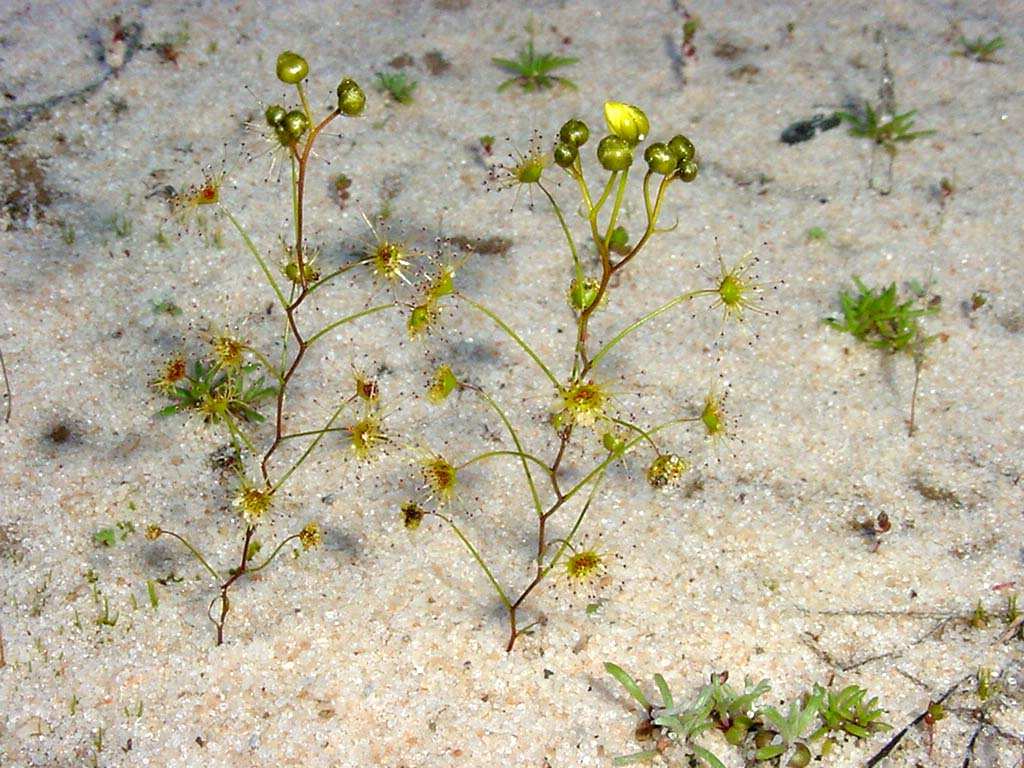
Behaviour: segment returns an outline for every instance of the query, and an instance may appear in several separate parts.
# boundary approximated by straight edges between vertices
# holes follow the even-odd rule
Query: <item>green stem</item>
[[[307,349],[318,339],[338,327],[354,320],[394,307],[394,304],[386,304],[369,308],[345,317],[331,323],[306,340],[306,345]]]
[[[545,566],[538,576],[538,581],[541,580],[553,569],[560,559],[566,548],[572,548],[571,543],[574,537],[582,523],[594,499],[603,475],[603,470],[602,473],[595,482],[586,501],[569,533],[561,539],[561,544],[546,567]]]
[[[234,418],[229,412],[224,412],[224,422],[232,436],[242,441],[245,446],[254,456],[258,454],[254,445],[235,423]],[[239,448],[236,444],[236,450]]]
[[[560,388],[560,383],[550,369],[530,346],[496,314],[484,306],[460,294],[454,294],[490,318],[532,358],[542,370],[556,388]]]
[[[446,516],[437,512],[433,512],[433,514],[443,520],[448,524],[470,552],[474,559],[484,572],[504,605],[510,612],[512,609],[512,604],[505,592],[477,550],[454,522]]]
[[[302,82],[298,82],[296,86],[301,103],[310,125],[314,123],[313,117]]]
[[[268,266],[251,239],[239,222],[227,209],[222,207],[226,216],[238,232],[247,248],[250,251],[257,261],[266,278],[270,284],[282,306],[287,309],[289,305],[285,298],[283,293]]]
[[[297,255],[301,247],[299,244],[302,236],[301,227],[301,218],[299,214],[300,202],[299,198],[298,177],[298,159],[293,151],[291,158],[291,183],[293,214],[293,220],[295,228],[296,246],[295,245]],[[304,283],[304,277],[300,272],[300,280]],[[301,271],[302,266],[300,263],[299,267]]]
[[[221,578],[220,574],[213,569],[199,551],[189,542],[185,538],[174,532],[160,528],[161,535],[168,535],[176,539],[183,544],[218,582]]]
[[[615,182],[619,175],[618,170],[611,173],[600,198],[598,199],[597,203],[591,206],[590,214],[590,218],[595,221],[598,214],[610,195]]]
[[[593,478],[601,473],[612,463],[624,453],[641,441],[673,425],[695,421],[695,418],[680,418],[665,422],[649,430],[645,435],[639,436],[628,442],[621,451],[616,451],[612,453],[574,486],[563,496],[565,502],[587,485]]]
[[[250,574],[260,571],[272,562],[279,553],[283,547],[291,541],[301,538],[298,534],[292,534],[287,537],[279,543],[279,544],[266,560],[258,566],[247,568],[247,573]]]
[[[332,415],[325,426],[297,460],[278,481],[272,488],[272,492],[276,492],[305,460],[315,448],[342,412],[351,402],[351,398],[342,402]]]
[[[262,352],[250,346],[246,349],[257,358],[257,359],[276,380],[280,382],[282,378],[282,375]]]
[[[327,275],[308,287],[307,291],[307,295],[324,285],[334,278],[341,275],[354,268],[362,266],[363,262],[353,262],[343,266],[331,273]]]
[[[340,428],[335,428],[312,430],[287,434],[281,437],[282,441],[295,438],[317,435],[333,432],[348,432],[347,428],[342,427]]]
[[[614,423],[636,432],[645,438],[658,455],[660,455],[660,450],[650,435],[639,426],[625,420],[619,419],[613,417],[609,419]]]
[[[573,237],[564,217],[562,210],[550,192],[542,183],[538,181],[537,185],[549,201],[556,215],[564,233],[573,259],[575,274],[577,280],[582,282],[583,278],[583,269]]]
[[[489,396],[483,389],[475,386],[465,385],[480,396],[499,416],[509,433],[518,452],[526,456],[522,443],[515,429],[507,415],[494,399]],[[526,459],[521,457],[521,463],[526,476],[537,515],[541,516],[543,511],[536,485]],[[550,472],[550,468],[544,465],[546,471]]]
[[[639,319],[622,330],[599,350],[597,354],[590,360],[584,372],[593,369],[608,352],[628,335],[650,321],[681,303],[703,295],[710,295],[717,292],[712,289],[702,289],[682,294],[672,299]]]
[[[501,456],[515,456],[523,459],[532,461],[542,467],[546,472],[550,473],[550,469],[542,460],[531,454],[520,451],[497,450],[482,453],[464,462],[456,467],[456,470],[460,470],[475,463],[489,458]]]
[[[605,249],[607,250],[610,244],[611,237],[615,227],[621,208],[629,175],[628,169],[622,173],[611,213],[604,240]]]

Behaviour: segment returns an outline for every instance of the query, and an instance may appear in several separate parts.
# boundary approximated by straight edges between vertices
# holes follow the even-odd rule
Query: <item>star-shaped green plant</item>
[[[547,89],[559,84],[574,90],[578,87],[574,82],[564,77],[550,74],[555,70],[578,63],[578,58],[558,56],[549,52],[537,53],[532,36],[524,48],[520,49],[515,59],[493,57],[491,62],[514,75],[498,85],[497,92],[503,92],[513,85],[518,85],[525,91],[530,92]]]

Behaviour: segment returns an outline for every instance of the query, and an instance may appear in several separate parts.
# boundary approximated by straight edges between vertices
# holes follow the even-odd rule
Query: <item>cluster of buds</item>
[[[280,145],[287,148],[294,148],[311,127],[310,117],[303,97],[304,107],[289,110],[278,104],[268,105],[264,115],[267,124],[273,130],[275,138]],[[302,96],[301,85],[309,72],[308,62],[300,55],[291,51],[286,51],[277,56],[276,73],[279,80],[284,83],[297,86]],[[351,117],[355,117],[361,114],[365,105],[365,94],[356,82],[349,78],[344,78],[337,87],[337,113]]]
[[[597,147],[597,157],[602,167],[611,172],[625,171],[633,164],[635,148],[646,138],[650,129],[649,121],[645,113],[635,106],[618,102],[607,102],[604,108],[605,118],[609,133],[600,140]],[[643,156],[650,172],[691,182],[695,179],[699,170],[694,145],[686,136],[676,135],[666,142],[654,142],[646,147]],[[560,128],[558,141],[553,148],[553,157],[556,164],[565,169],[576,167],[580,148],[589,140],[590,129],[582,120],[570,119]]]

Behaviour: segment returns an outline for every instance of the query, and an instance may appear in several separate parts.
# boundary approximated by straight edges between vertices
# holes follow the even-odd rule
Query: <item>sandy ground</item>
[[[718,670],[772,680],[774,698],[794,695],[816,681],[861,684],[880,697],[898,731],[958,683],[935,729],[914,725],[882,765],[1021,766],[1024,725],[1020,641],[1001,641],[1006,596],[1021,588],[1024,345],[1022,7],[1007,3],[690,3],[702,23],[682,72],[672,64],[682,17],[665,2],[434,3],[5,3],[1,19],[4,146],[0,341],[14,393],[10,423],[0,425],[0,633],[0,764],[7,766],[610,766],[611,756],[635,751],[636,711],[601,666],[609,659],[646,678],[658,670],[685,696]],[[775,311],[720,341],[717,312],[678,313],[620,346],[605,373],[622,406],[647,424],[692,411],[720,374],[727,383],[736,436],[715,451],[684,429],[666,438],[697,465],[685,490],[654,494],[643,481],[641,455],[611,473],[584,530],[623,561],[593,616],[561,586],[541,590],[526,617],[544,623],[507,656],[500,606],[454,536],[432,521],[410,537],[395,511],[416,482],[411,446],[430,446],[463,458],[496,445],[501,425],[466,395],[432,411],[419,398],[432,365],[444,359],[501,398],[536,451],[550,452],[548,383],[491,324],[452,310],[426,343],[409,343],[397,311],[328,337],[296,381],[294,423],[314,427],[349,387],[352,363],[377,371],[399,449],[374,466],[353,463],[343,441],[329,438],[295,477],[266,534],[268,541],[318,518],[326,546],[295,561],[288,556],[237,591],[225,646],[215,648],[206,612],[211,580],[177,547],[142,537],[149,522],[188,533],[220,566],[235,558],[239,535],[230,483],[209,465],[224,437],[193,419],[153,417],[163,402],[147,385],[164,359],[227,327],[272,350],[282,321],[255,265],[229,231],[218,244],[173,233],[159,188],[195,183],[204,164],[231,171],[225,200],[275,261],[287,226],[287,187],[263,182],[268,160],[244,161],[245,120],[285,93],[271,66],[280,49],[297,48],[310,60],[313,105],[326,107],[339,77],[353,75],[371,92],[366,116],[325,141],[310,190],[309,231],[332,265],[372,237],[357,213],[391,206],[391,233],[429,250],[436,236],[507,239],[505,252],[473,255],[459,271],[460,288],[503,314],[563,373],[573,324],[563,299],[569,264],[556,222],[542,206],[483,192],[477,137],[489,133],[524,148],[533,128],[550,137],[565,118],[580,115],[597,130],[605,98],[643,105],[658,137],[686,131],[704,161],[697,183],[674,189],[666,215],[680,226],[653,243],[595,322],[603,337],[647,308],[714,277],[716,237],[727,262],[754,250]],[[943,311],[926,323],[938,335],[922,377],[916,437],[905,434],[913,367],[908,358],[886,359],[821,324],[853,274],[873,284],[933,280]],[[788,123],[877,95],[880,24],[888,34],[898,102],[937,134],[902,147],[888,197],[866,187],[872,148],[838,128],[791,147],[778,140]],[[527,580],[532,514],[515,464],[494,462],[468,475],[455,513],[511,583]],[[533,11],[539,48],[579,57],[576,91],[497,95],[491,56],[513,54]],[[316,300],[309,327],[361,306],[378,290],[365,272]],[[404,53],[419,84],[412,106],[395,106],[370,88],[374,73]],[[972,36],[1006,36],[998,65],[951,57],[950,23]],[[825,762],[862,766],[890,737],[882,734]],[[885,511],[893,523],[878,549],[852,524]],[[999,676],[999,692],[982,705],[975,691],[979,667]],[[354,179],[346,208],[334,199],[327,179],[341,171]],[[93,534],[122,521],[136,530],[107,548]],[[979,601],[997,617],[984,629],[963,620]],[[129,40],[127,58],[109,46],[117,14]],[[736,767],[740,758],[714,735],[706,742]],[[634,196],[623,222],[634,231],[643,223]],[[153,311],[165,299],[183,309],[178,316]],[[556,193],[571,211],[573,190],[563,182]],[[157,579],[158,609],[151,608],[146,581]],[[569,473],[583,471],[584,455],[570,454]],[[941,202],[940,179],[951,179],[955,193]],[[812,226],[828,232],[824,242],[807,241]]]

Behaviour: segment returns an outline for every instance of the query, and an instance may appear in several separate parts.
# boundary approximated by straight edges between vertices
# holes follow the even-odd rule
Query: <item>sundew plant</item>
[[[287,414],[288,392],[311,349],[323,343],[328,333],[344,325],[393,306],[389,303],[363,308],[339,318],[318,329],[306,330],[301,311],[312,295],[361,262],[351,262],[324,275],[317,259],[317,250],[305,237],[305,193],[314,145],[331,123],[341,116],[356,117],[362,113],[366,98],[357,83],[347,77],[338,84],[336,106],[320,119],[314,116],[304,84],[309,68],[302,56],[286,51],[277,58],[276,74],[279,80],[294,87],[298,105],[290,109],[275,103],[265,109],[263,128],[275,158],[291,168],[287,197],[292,213],[293,229],[284,241],[283,260],[278,269],[269,251],[257,245],[223,198],[223,175],[207,175],[201,184],[173,197],[171,210],[185,227],[216,217],[225,218],[258,265],[284,316],[282,337],[276,355],[227,332],[213,336],[207,357],[189,362],[182,355],[169,360],[153,385],[172,402],[161,411],[162,415],[191,414],[200,422],[223,430],[231,444],[231,454],[224,463],[234,471],[239,547],[234,564],[219,567],[186,535],[155,524],[148,526],[147,538],[172,537],[188,550],[213,580],[216,589],[208,610],[219,645],[224,641],[225,622],[231,609],[231,591],[240,581],[264,569],[292,543],[297,554],[319,545],[322,533],[314,520],[265,549],[257,536],[278,507],[283,487],[328,432],[348,432],[353,441],[357,435],[334,425],[350,407],[361,412],[360,422],[374,419],[380,405],[376,383],[357,376],[355,391],[333,395],[332,414],[321,427],[294,429]]]
[[[587,541],[584,530],[588,513],[599,502],[598,491],[609,468],[629,453],[642,450],[650,454],[645,476],[652,486],[666,489],[683,481],[691,469],[691,461],[662,447],[663,432],[681,425],[696,426],[706,439],[719,440],[732,430],[722,393],[713,389],[702,402],[653,425],[636,423],[618,407],[601,366],[617,346],[668,312],[701,299],[728,318],[742,319],[749,311],[759,311],[759,287],[750,275],[748,259],[720,272],[707,285],[682,291],[670,300],[629,321],[606,338],[593,333],[592,324],[596,312],[611,312],[613,288],[626,269],[643,263],[641,255],[652,239],[673,229],[658,227],[673,190],[698,178],[695,146],[682,134],[639,148],[649,133],[649,120],[641,108],[611,101],[604,108],[608,133],[595,144],[599,170],[586,170],[582,153],[590,138],[589,126],[577,118],[562,125],[553,148],[546,152],[536,140],[527,153],[492,171],[491,184],[500,188],[528,187],[547,202],[564,237],[567,285],[562,289],[576,326],[561,366],[545,361],[513,326],[488,307],[454,288],[450,274],[428,286],[425,301],[413,310],[408,327],[415,334],[428,327],[443,300],[453,302],[485,316],[517,345],[544,379],[542,386],[552,402],[547,442],[537,447],[525,445],[513,417],[495,396],[472,382],[469,375],[444,364],[437,372],[427,395],[437,405],[458,389],[482,399],[508,433],[509,447],[463,458],[432,453],[422,466],[424,493],[401,509],[405,525],[414,530],[428,517],[437,518],[461,541],[504,607],[508,631],[506,647],[511,652],[518,638],[533,625],[522,621],[529,599],[550,576],[559,575],[575,590],[591,591],[603,583],[614,556]],[[520,465],[527,497],[518,513],[529,516],[535,524],[535,553],[521,584],[502,583],[488,543],[473,541],[458,511],[459,473],[469,465],[503,459]],[[553,165],[566,175],[579,196],[580,213],[585,225],[584,245],[577,240],[563,206],[556,199],[549,175]],[[638,200],[645,217],[644,229],[634,240],[620,224],[637,154],[644,159]],[[580,455],[589,466],[576,481],[566,481],[566,467]]]

